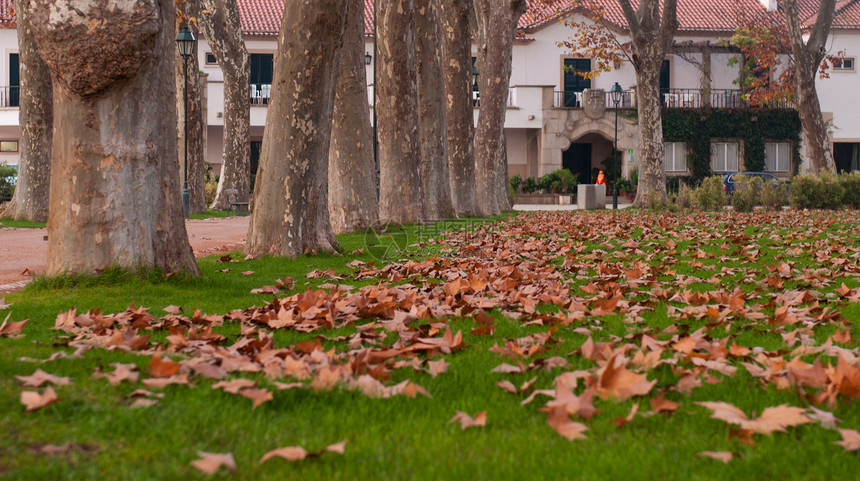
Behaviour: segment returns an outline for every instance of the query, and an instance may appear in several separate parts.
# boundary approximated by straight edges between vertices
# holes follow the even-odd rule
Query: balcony
[[[250,84],[249,95],[250,93],[250,104],[256,106],[268,105],[271,93],[272,86],[269,84]]]
[[[0,108],[19,107],[20,103],[20,86],[0,86]]]
[[[660,89],[660,104],[665,108],[747,108],[751,107],[742,97],[740,89],[712,89],[708,92],[698,89]],[[582,92],[564,91],[554,91],[554,108],[561,108],[582,109]],[[619,108],[635,108],[635,93],[625,90]],[[785,102],[774,102],[767,105],[752,106],[779,109],[791,109],[796,107],[794,102],[783,101]],[[606,109],[615,107],[610,98],[610,93],[606,91],[604,100]]]

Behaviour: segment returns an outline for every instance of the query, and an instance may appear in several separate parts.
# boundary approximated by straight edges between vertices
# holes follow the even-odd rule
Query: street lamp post
[[[616,169],[621,167],[620,159],[618,159],[618,107],[622,98],[623,90],[617,81],[610,90],[611,99],[615,107],[615,135],[614,156],[618,165],[613,167],[614,174],[613,189],[613,209],[618,209],[618,192],[617,185],[618,175]]]
[[[188,218],[190,214],[190,197],[188,189],[188,120],[187,116],[188,106],[188,61],[195,51],[196,38],[186,25],[178,35],[176,40],[180,54],[184,62],[184,167],[183,171],[184,175],[184,181],[182,197],[183,208],[185,217]]]

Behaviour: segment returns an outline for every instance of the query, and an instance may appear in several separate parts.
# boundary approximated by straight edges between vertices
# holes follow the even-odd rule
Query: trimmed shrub
[[[720,210],[726,203],[726,195],[722,181],[721,176],[712,176],[703,180],[700,186],[696,191],[696,198],[697,204],[702,210],[715,211]]]
[[[512,190],[512,192],[517,193],[519,192],[521,187],[522,187],[523,181],[522,177],[519,175],[514,175],[509,181],[509,185]]]
[[[760,178],[752,178],[742,175],[736,175],[732,178],[735,184],[735,190],[732,199],[732,205],[735,211],[740,212],[751,212],[759,202],[760,198],[760,191],[762,182]]]
[[[843,189],[843,201],[844,205],[851,207],[855,209],[860,209],[860,171],[856,171],[851,173],[844,173],[839,176],[839,181]]]
[[[539,189],[536,177],[527,177],[523,182],[522,189],[524,193],[534,193]]]
[[[834,174],[824,169],[818,175],[810,174],[798,176],[792,179],[789,192],[789,202],[792,207],[799,209],[835,209],[842,206],[842,200],[846,189]]]
[[[788,186],[774,181],[770,181],[763,184],[760,191],[760,197],[761,205],[768,209],[776,210],[780,210],[783,206],[787,204],[788,196]]]

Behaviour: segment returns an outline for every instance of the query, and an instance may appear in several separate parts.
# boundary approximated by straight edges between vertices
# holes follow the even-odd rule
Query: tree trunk
[[[187,72],[188,76],[187,89],[188,145],[187,143],[188,189],[190,196],[190,213],[200,213],[206,211],[204,188],[204,174],[203,113],[197,46],[196,43],[193,54],[187,61]],[[176,101],[178,117],[177,128],[180,162],[180,185],[184,185],[185,173],[185,75],[186,71],[185,60],[179,53],[178,48],[174,48],[175,74],[177,97]],[[199,37],[198,29],[187,19],[198,18],[200,14],[199,5],[196,0],[177,1],[177,8],[184,16],[177,15],[176,30],[177,35],[185,25],[188,25],[195,37]]]
[[[835,0],[821,0],[816,21],[809,33],[805,44],[800,24],[796,0],[783,0],[783,8],[794,61],[794,77],[799,115],[803,131],[807,157],[810,161],[812,171],[817,174],[823,168],[835,173],[836,167],[827,131],[827,126],[823,119],[815,84],[815,80],[819,67],[826,53],[826,42],[833,19],[835,8]]]
[[[364,52],[364,5],[362,0],[349,0],[347,22],[341,54],[334,105],[328,169],[328,206],[332,228],[336,234],[360,230],[372,226],[378,219],[378,204],[376,186],[376,171],[367,92],[367,84]]]
[[[447,147],[448,151],[452,200],[457,216],[475,216],[479,214],[475,186],[475,165],[473,150],[474,115],[473,110],[472,87],[471,40],[469,20],[472,0],[440,0],[440,10],[442,22],[443,57],[444,82],[446,95]]]
[[[175,92],[173,56],[174,2],[140,1],[132,3],[84,2],[73,0],[32,0],[27,10],[40,53],[52,73],[55,123],[54,127],[49,218],[47,274],[55,275],[67,272],[96,272],[115,265],[131,268],[146,266],[172,271],[181,269],[199,274],[185,230],[177,173]]]
[[[659,75],[658,64],[653,62],[643,62],[641,67],[636,70],[638,122],[638,147],[640,163],[639,181],[634,205],[640,207],[646,206],[648,198],[651,192],[657,192],[665,202],[667,196],[663,138],[661,114],[661,104],[659,96]]]
[[[440,18],[438,0],[415,0],[415,19],[416,57],[421,163],[421,177],[423,186],[426,217],[431,220],[449,219],[456,216],[451,196],[451,185],[447,147],[445,90],[439,86],[443,85]]]
[[[53,120],[52,89],[50,72],[39,55],[30,23],[28,12],[30,0],[16,0],[17,23],[20,63],[19,123],[20,127],[20,156],[18,164],[18,174],[14,193],[10,202],[2,213],[2,217],[8,217],[15,220],[46,221],[48,216],[51,160],[52,124]]]
[[[254,257],[269,255],[295,257],[307,252],[332,251],[338,246],[329,220],[328,203],[328,164],[335,88],[339,63],[338,58],[343,39],[347,13],[341,0],[287,0],[278,42],[279,47],[275,63],[273,87],[262,145],[260,165],[245,252]]]
[[[414,0],[376,0],[377,36],[377,92],[376,101],[378,140],[378,154],[380,169],[380,219],[384,222],[413,223],[425,220],[424,194],[421,176],[417,97],[414,18]]]
[[[502,142],[512,61],[512,48],[519,17],[525,12],[527,5],[525,0],[475,0],[475,9],[477,24],[477,66],[479,73],[478,81],[481,103],[474,143],[477,201],[480,215],[488,216],[501,214],[500,189],[500,176],[507,175],[500,172],[499,150],[505,148]]]
[[[496,200],[500,211],[503,212],[511,210],[512,204],[508,187],[509,183],[508,174],[508,160],[506,144],[506,138],[504,129],[502,129],[497,156],[496,181]]]
[[[201,8],[208,11],[200,16],[200,25],[223,73],[224,79],[224,122],[222,166],[215,199],[210,208],[215,209],[226,209],[228,205],[227,197],[224,191],[228,189],[237,189],[239,201],[247,201],[250,193],[250,106],[248,89],[250,84],[250,59],[242,34],[237,0],[201,0]],[[215,8],[207,8],[211,5]]]
[[[620,0],[621,7],[630,29],[633,47],[632,62],[636,73],[639,140],[638,140],[640,172],[636,198],[633,205],[640,207],[647,205],[647,201],[652,192],[656,192],[665,203],[667,197],[662,126],[662,117],[659,86],[659,70],[665,56],[672,46],[675,32],[677,28],[677,0],[640,0],[638,10],[634,11],[629,0]]]

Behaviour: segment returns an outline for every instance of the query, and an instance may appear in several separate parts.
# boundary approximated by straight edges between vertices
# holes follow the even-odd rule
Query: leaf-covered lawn
[[[593,213],[530,213],[480,224],[457,223],[340,237],[346,255],[243,261],[241,254],[202,259],[202,279],[141,279],[116,272],[97,279],[43,281],[0,302],[0,384],[0,473],[4,479],[589,479],[854,479],[860,450],[860,373],[855,322],[860,318],[860,215],[856,212],[788,212],[656,214],[629,210]],[[439,229],[454,229],[437,240],[428,238]]]

